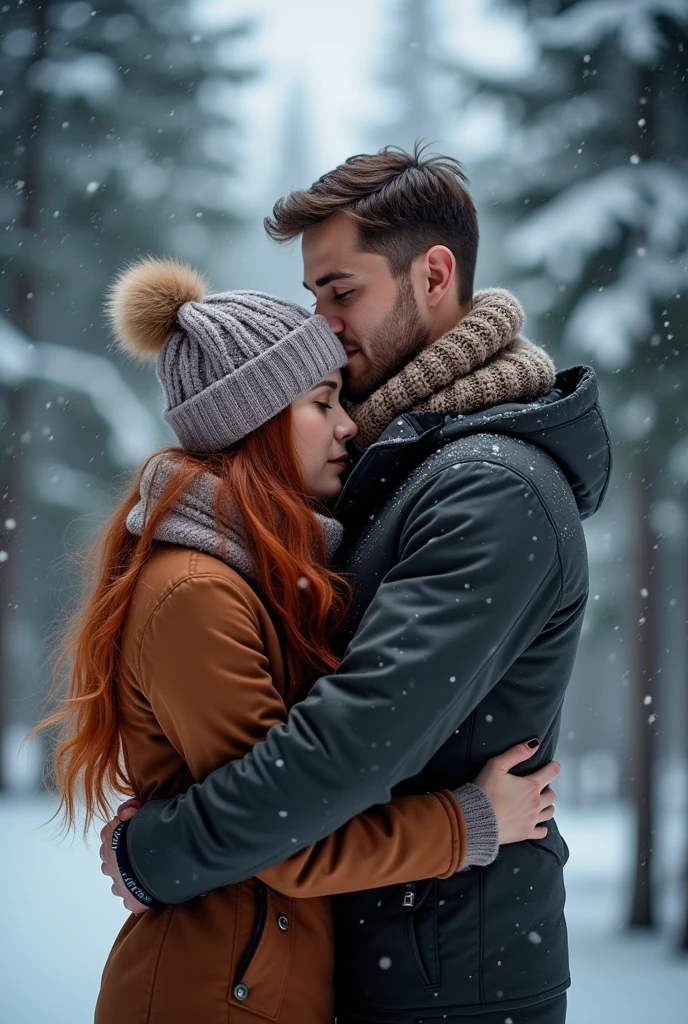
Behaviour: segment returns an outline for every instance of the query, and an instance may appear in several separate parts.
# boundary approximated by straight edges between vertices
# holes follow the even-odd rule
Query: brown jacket
[[[118,935],[105,967],[95,1018],[96,1024],[251,1024],[263,1019],[288,1024],[330,1024],[333,1018],[333,938],[328,895],[398,883],[418,878],[450,876],[462,865],[466,829],[454,794],[444,793],[399,798],[359,815],[333,834],[252,879],[211,892],[188,903],[130,917]],[[292,698],[287,691],[284,658],[273,622],[255,591],[225,562],[194,550],[161,544],[151,556],[136,586],[124,631],[119,679],[124,753],[134,788],[143,801],[180,793],[224,762],[244,755],[277,723],[285,721]]]

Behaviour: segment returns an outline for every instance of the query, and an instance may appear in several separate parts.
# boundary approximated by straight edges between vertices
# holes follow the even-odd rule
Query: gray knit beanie
[[[207,283],[195,269],[175,260],[147,258],[126,269],[112,286],[107,309],[120,345],[138,358],[157,359],[156,368],[168,403],[164,415],[183,448],[193,453],[219,451],[257,429],[322,380],[324,376],[346,365],[347,358],[341,343],[322,316],[310,314],[294,303],[260,292],[232,291],[208,295]]]

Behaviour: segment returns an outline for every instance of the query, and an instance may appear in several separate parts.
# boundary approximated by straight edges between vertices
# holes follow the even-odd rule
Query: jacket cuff
[[[483,789],[472,782],[453,791],[461,808],[464,817],[466,834],[466,851],[461,867],[490,865],[496,858],[499,848],[499,835],[497,819],[493,804]]]
[[[152,909],[162,909],[165,905],[159,901],[141,886],[134,874],[128,854],[126,839],[130,821],[121,821],[113,831],[111,846],[116,855],[119,872],[126,887],[139,902]]]

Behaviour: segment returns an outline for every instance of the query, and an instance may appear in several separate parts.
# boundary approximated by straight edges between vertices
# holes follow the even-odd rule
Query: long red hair
[[[81,607],[70,622],[57,658],[53,682],[59,706],[36,726],[35,731],[60,726],[51,772],[60,800],[58,811],[67,829],[75,826],[79,800],[85,805],[84,832],[96,815],[106,820],[111,814],[111,794],[133,792],[121,751],[117,672],[125,616],[142,568],[152,552],[157,525],[201,473],[213,473],[219,480],[215,526],[221,532],[221,509],[234,505],[246,529],[262,594],[276,614],[284,631],[289,669],[294,680],[332,670],[338,662],[328,643],[328,633],[342,622],[350,601],[350,590],[344,578],[328,569],[324,538],[302,480],[291,436],[291,413],[289,407],[231,449],[217,454],[192,455],[177,447],[164,450],[175,466],[139,538],[125,528],[128,514],[140,499],[140,480],[150,459],[141,467],[131,487],[87,556],[85,576],[87,594]],[[68,693],[60,696],[65,673]]]

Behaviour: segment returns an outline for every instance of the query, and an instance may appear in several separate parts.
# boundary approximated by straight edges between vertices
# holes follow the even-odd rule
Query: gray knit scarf
[[[156,540],[199,550],[217,557],[255,583],[258,577],[245,530],[237,509],[224,514],[222,520],[223,532],[218,534],[215,523],[215,511],[219,481],[213,474],[205,473],[198,477],[189,491],[185,493],[163,518],[156,529],[154,536]],[[140,488],[140,500],[127,516],[126,525],[131,535],[142,536],[146,522],[163,492],[174,469],[174,459],[164,454],[151,459],[142,476]],[[336,519],[314,513],[322,530],[329,561],[341,542],[343,527]]]
[[[349,412],[360,429],[354,443],[361,452],[375,442],[396,416],[406,411],[466,414],[507,402],[529,402],[546,394],[554,386],[555,370],[549,356],[539,347],[519,337],[525,317],[520,303],[509,291],[494,288],[477,292],[470,312],[452,329],[426,348],[414,359],[364,401],[350,408]]]

